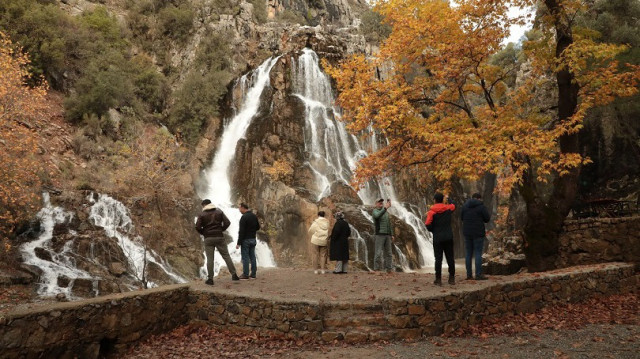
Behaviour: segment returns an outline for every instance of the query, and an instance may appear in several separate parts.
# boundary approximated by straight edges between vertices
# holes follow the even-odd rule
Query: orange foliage
[[[48,86],[44,83],[35,87],[30,87],[25,84],[25,79],[29,76],[27,69],[30,60],[0,31],[0,238],[4,243],[3,250],[9,250],[8,240],[20,221],[24,220],[29,213],[33,213],[39,201],[39,194],[41,186],[40,174],[44,171],[44,167],[37,157],[38,151],[38,141],[34,130],[42,120],[47,110],[47,104],[45,98]]]
[[[388,175],[399,169],[417,166],[440,180],[447,181],[454,177],[474,179],[485,173],[498,174],[500,189],[505,193],[515,185],[520,184],[525,173],[534,173],[539,181],[545,181],[552,175],[562,175],[589,160],[576,153],[561,153],[557,143],[560,137],[580,130],[586,111],[594,106],[610,103],[614,98],[636,93],[640,72],[637,67],[630,67],[630,71],[620,72],[614,56],[627,49],[622,46],[595,43],[591,39],[574,34],[573,43],[557,57],[554,28],[571,17],[581,6],[580,1],[560,1],[561,14],[543,16],[540,20],[541,39],[524,44],[530,73],[512,89],[504,81],[519,69],[493,65],[489,60],[501,47],[501,40],[507,36],[510,25],[523,22],[523,18],[509,18],[506,13],[511,5],[532,6],[535,1],[461,0],[452,6],[445,0],[386,0],[377,2],[376,9],[392,27],[392,34],[383,44],[376,58],[355,55],[334,68],[325,62],[328,73],[336,79],[339,94],[338,103],[345,111],[344,119],[350,131],[367,134],[369,127],[387,137],[389,144],[361,161],[355,175],[355,184],[362,184],[372,177]],[[561,69],[570,69],[580,87],[579,104],[569,119],[558,119],[556,113],[540,106],[544,101],[535,90],[555,81],[553,74]]]

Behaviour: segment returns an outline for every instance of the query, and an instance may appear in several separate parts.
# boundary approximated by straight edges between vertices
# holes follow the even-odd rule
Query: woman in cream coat
[[[312,253],[314,272],[316,274],[320,273],[324,274],[327,266],[327,241],[329,233],[328,231],[330,224],[328,219],[324,218],[326,212],[322,211],[318,211],[318,217],[312,224],[308,231],[311,236],[311,241],[313,248],[313,253]]]

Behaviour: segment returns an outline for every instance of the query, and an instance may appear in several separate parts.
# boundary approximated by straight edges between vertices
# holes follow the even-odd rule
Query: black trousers
[[[448,267],[448,271],[450,276],[454,276],[455,274],[454,249],[453,251],[454,245],[453,241],[449,241],[437,242],[434,241],[433,246],[434,250],[435,262],[435,272],[436,278],[441,278],[442,267],[443,253],[446,259]]]

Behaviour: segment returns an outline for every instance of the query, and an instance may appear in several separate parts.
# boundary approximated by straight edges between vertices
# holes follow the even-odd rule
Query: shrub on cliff
[[[200,131],[208,119],[219,114],[219,101],[227,93],[227,85],[232,78],[230,66],[231,62],[228,56],[229,52],[229,45],[224,35],[210,33],[205,36],[200,45],[193,67],[181,87],[176,92],[174,96],[175,100],[168,121],[169,128],[175,133],[180,133],[182,139],[188,144],[193,145],[200,136]]]

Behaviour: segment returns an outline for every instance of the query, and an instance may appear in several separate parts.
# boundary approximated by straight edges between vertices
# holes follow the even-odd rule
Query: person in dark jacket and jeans
[[[239,280],[234,264],[229,254],[226,242],[223,233],[230,226],[230,221],[222,211],[214,206],[208,198],[201,202],[203,209],[202,213],[198,216],[195,227],[198,232],[204,237],[205,252],[207,260],[207,273],[208,277],[205,283],[209,285],[213,285],[214,265],[214,256],[216,247],[226,264],[229,271],[232,275],[232,280]]]
[[[453,234],[451,226],[451,222],[452,214],[455,209],[455,203],[445,204],[445,197],[441,192],[434,195],[435,204],[431,206],[427,214],[427,218],[425,222],[426,227],[433,234],[433,244],[435,259],[435,279],[434,284],[442,286],[441,275],[443,252],[448,265],[449,277],[448,284],[455,284],[455,267],[453,247]]]
[[[482,253],[486,236],[485,229],[485,223],[489,223],[490,215],[487,209],[482,202],[480,193],[474,193],[471,199],[467,200],[463,206],[461,213],[461,218],[463,222],[463,234],[465,238],[465,246],[466,254],[465,263],[468,280],[473,279],[472,272],[472,257],[475,255],[476,280],[486,280],[488,278],[482,274]]]
[[[257,266],[255,251],[257,240],[256,232],[260,229],[260,225],[256,215],[250,210],[247,204],[241,202],[239,209],[242,214],[239,223],[239,231],[236,249],[240,248],[243,267],[243,273],[240,279],[256,278]],[[249,274],[249,264],[251,264],[251,271]]]

